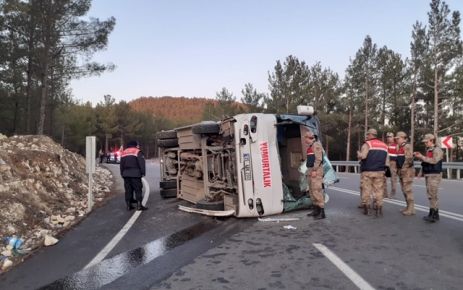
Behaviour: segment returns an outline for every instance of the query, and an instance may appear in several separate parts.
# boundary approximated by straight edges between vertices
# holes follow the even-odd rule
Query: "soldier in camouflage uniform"
[[[397,133],[395,138],[398,145],[397,150],[397,155],[396,164],[403,194],[406,201],[407,207],[401,210],[403,215],[410,216],[415,214],[414,199],[412,187],[415,174],[413,159],[413,153],[411,145],[407,143],[407,134],[401,131]]]
[[[390,161],[389,165],[391,176],[390,175],[391,185],[391,190],[390,195],[387,191],[387,186],[385,186],[385,197],[391,197],[395,195],[396,194],[397,184],[397,179],[398,175],[396,163],[397,157],[397,145],[395,140],[394,135],[391,131],[386,134],[386,139],[388,147],[389,161]]]
[[[425,156],[418,152],[414,153],[416,158],[422,160],[422,168],[420,172],[420,176],[424,175],[426,183],[427,194],[430,204],[430,210],[428,216],[422,217],[425,221],[433,223],[439,220],[438,197],[438,190],[442,177],[443,150],[436,146],[436,137],[432,134],[426,134],[422,141],[425,143],[426,149],[426,156]]]
[[[307,164],[308,170],[307,175],[309,187],[309,193],[314,205],[314,211],[308,215],[313,215],[315,219],[323,219],[325,218],[323,188],[322,183],[323,185],[323,150],[322,145],[317,139],[315,135],[311,131],[307,131],[304,135],[304,142],[308,145],[307,154]]]
[[[384,177],[386,166],[389,166],[387,145],[381,141],[377,139],[377,131],[374,129],[369,129],[366,136],[367,140],[362,146],[360,151],[357,152],[357,156],[361,162],[361,169],[362,173],[361,177],[362,191],[362,203],[365,215],[369,215],[371,210],[370,203],[370,193],[373,193],[375,197],[375,208],[376,216],[382,216],[383,197],[384,191],[385,181]]]

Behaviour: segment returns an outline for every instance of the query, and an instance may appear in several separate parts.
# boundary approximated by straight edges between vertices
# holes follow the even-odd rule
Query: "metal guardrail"
[[[461,179],[462,175],[463,167],[463,162],[443,162],[443,169],[446,169],[446,174],[444,174],[444,177],[450,177],[451,180],[454,175],[456,179]],[[358,161],[331,161],[331,163],[337,172],[340,172],[340,169],[345,169],[341,171],[351,172],[359,173],[360,165]],[[417,170],[421,168],[421,162],[414,162],[414,166]]]

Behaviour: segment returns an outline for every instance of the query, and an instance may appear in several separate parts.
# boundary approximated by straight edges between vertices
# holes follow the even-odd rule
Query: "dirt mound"
[[[48,137],[31,135],[25,136],[13,136],[9,138],[0,134],[0,209],[0,239],[13,236],[21,238],[24,242],[21,248],[26,251],[21,254],[2,243],[0,247],[1,251],[1,257],[0,266],[7,259],[17,263],[33,250],[43,245],[45,236],[57,236],[83,218],[86,213],[87,206],[88,176],[85,172],[85,159],[81,156],[65,149]],[[101,202],[108,195],[112,181],[110,171],[101,167],[97,167],[94,177],[94,186],[93,191],[96,203]]]

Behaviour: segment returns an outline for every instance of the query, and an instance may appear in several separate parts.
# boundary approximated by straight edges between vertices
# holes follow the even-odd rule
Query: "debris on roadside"
[[[5,272],[6,271],[13,266],[13,262],[10,259],[6,258],[2,261],[1,271]]]
[[[282,227],[285,229],[292,230],[294,230],[298,228],[291,225],[287,225]]]
[[[278,222],[295,221],[300,220],[300,218],[258,218],[258,221],[265,222],[275,222],[280,223]]]
[[[44,246],[51,246],[57,244],[59,240],[53,237],[54,236],[46,235],[44,238]]]

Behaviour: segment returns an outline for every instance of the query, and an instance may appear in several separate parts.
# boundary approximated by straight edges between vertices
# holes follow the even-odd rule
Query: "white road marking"
[[[360,289],[365,290],[375,289],[357,273],[345,263],[334,253],[322,244],[317,243],[313,243],[313,246],[316,248],[329,260],[348,278]]]
[[[444,217],[463,222],[463,215],[439,209],[439,216]],[[330,189],[350,194],[358,196],[360,195],[360,192],[342,188],[336,187],[329,187],[329,190]],[[394,199],[384,198],[384,202],[388,203],[402,206],[406,206],[406,202]],[[429,211],[429,207],[424,206],[416,204],[415,205],[415,210],[427,213]]]
[[[133,225],[140,215],[142,211],[136,210],[132,216],[122,228],[104,248],[83,268],[86,269],[95,265],[103,260],[109,253],[119,242],[123,238]],[[142,183],[143,181],[145,191],[142,203],[145,206],[148,199],[150,190],[148,182],[142,177]]]

